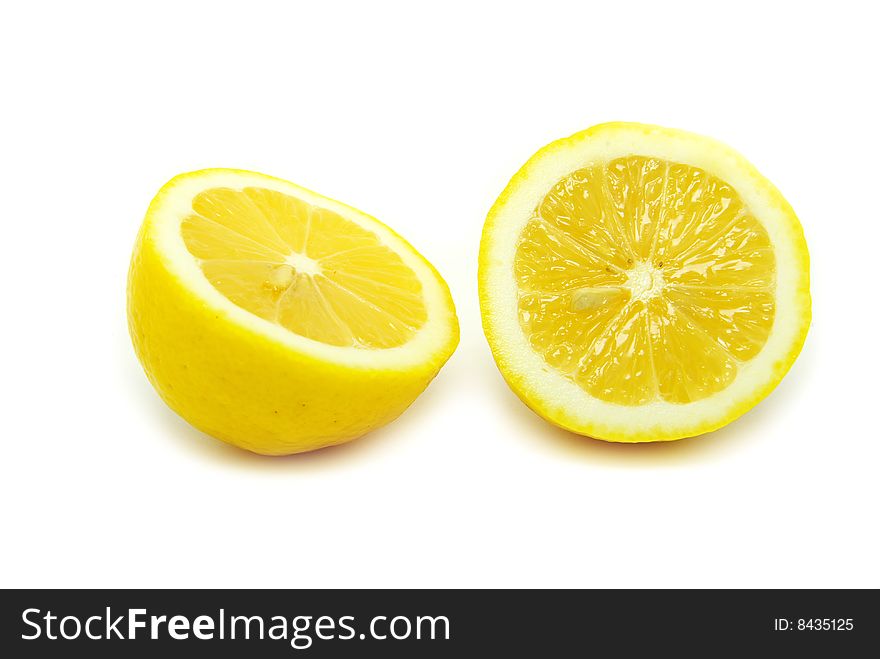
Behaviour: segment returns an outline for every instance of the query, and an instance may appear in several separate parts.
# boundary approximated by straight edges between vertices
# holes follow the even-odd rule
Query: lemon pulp
[[[630,406],[661,400],[672,403],[688,403],[711,396],[731,384],[742,364],[754,358],[766,343],[774,324],[776,272],[775,254],[767,232],[729,184],[699,168],[654,157],[628,156],[589,165],[562,178],[544,197],[519,237],[514,260],[519,322],[532,347],[548,365],[597,399]]]
[[[203,190],[192,199],[192,212],[181,222],[181,233],[186,247],[212,285],[233,303],[262,318],[308,338],[332,345],[370,349],[391,348],[408,342],[425,323],[427,316],[420,280],[395,252],[382,244],[376,235],[328,209],[317,207],[282,192],[259,187],[230,188],[218,187]]]

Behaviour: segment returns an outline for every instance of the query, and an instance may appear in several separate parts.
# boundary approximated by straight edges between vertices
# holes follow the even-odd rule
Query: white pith
[[[448,343],[455,324],[448,295],[435,272],[406,242],[377,220],[355,209],[285,181],[256,173],[233,170],[204,170],[174,178],[157,196],[150,209],[147,235],[154,239],[167,268],[191,292],[233,322],[305,355],[350,367],[383,368],[406,368],[422,364]],[[376,235],[385,246],[394,251],[419,279],[428,319],[410,341],[402,345],[384,349],[369,349],[335,346],[301,336],[277,324],[265,320],[234,304],[210,283],[185,245],[180,229],[182,219],[193,213],[192,200],[199,192],[216,186],[239,190],[248,187],[259,187],[277,191],[300,199],[311,205],[328,209]],[[304,255],[293,252],[286,261],[293,270],[313,274],[320,271],[319,263]]]
[[[286,264],[291,266],[293,270],[311,276],[320,274],[321,268],[318,262],[304,254],[297,252],[291,252],[286,258]]]
[[[656,432],[664,438],[692,435],[692,429],[716,425],[780,377],[777,366],[801,340],[804,327],[803,302],[809,279],[802,266],[803,237],[797,234],[776,190],[735,151],[708,138],[636,125],[611,124],[551,145],[534,156],[515,178],[490,215],[482,246],[482,298],[486,331],[494,337],[493,351],[508,380],[515,379],[514,389],[544,415],[572,429],[589,429],[598,436],[622,437]],[[547,192],[562,178],[592,163],[603,163],[624,156],[648,156],[693,166],[707,171],[730,184],[754,216],[764,224],[774,248],[777,269],[775,318],[773,328],[760,354],[739,365],[737,377],[727,388],[706,398],[686,404],[670,403],[659,399],[640,406],[627,406],[599,400],[550,366],[530,346],[518,318],[518,291],[512,267],[521,233]],[[663,282],[655,277],[650,264],[632,271],[627,285],[637,297],[649,298],[662,290]]]
[[[635,263],[631,269],[627,271],[628,280],[626,286],[630,289],[633,300],[647,301],[661,294],[665,286],[664,278],[661,270],[658,269],[648,262],[639,261]]]

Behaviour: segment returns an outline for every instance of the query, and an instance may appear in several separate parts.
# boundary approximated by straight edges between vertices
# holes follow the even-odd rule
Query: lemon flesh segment
[[[767,233],[728,184],[697,168],[656,158],[629,156],[579,170],[559,181],[545,197],[521,235],[514,264],[519,290],[520,322],[532,345],[551,367],[565,374],[591,395],[613,403],[641,405],[659,398],[672,402],[685,403],[704,398],[728,386],[735,378],[738,364],[757,355],[769,335],[774,315],[775,257]]]
[[[333,345],[366,348],[387,348],[407,343],[425,322],[426,314],[418,278],[393,251],[381,244],[377,236],[332,211],[316,207],[284,193],[257,187],[240,189],[214,188],[200,192],[192,201],[193,214],[184,218],[180,230],[189,252],[198,259],[202,271],[215,288],[238,306],[300,335]]]
[[[509,385],[531,409],[558,426],[600,439],[628,442],[673,440],[713,431],[743,414],[771,392],[794,362],[803,344],[810,322],[809,259],[801,225],[783,196],[740,155],[720,142],[686,132],[641,124],[613,123],[600,125],[543,147],[514,177],[488,214],[481,243],[479,277],[482,323],[498,367]]]
[[[260,454],[282,455],[312,450],[352,440],[394,420],[421,394],[456,348],[460,332],[450,291],[438,273],[410,244],[374,217],[286,181],[242,170],[210,169],[177,176],[163,187],[149,207],[133,251],[128,283],[128,322],[134,349],[149,379],[163,400],[191,425],[220,440]]]

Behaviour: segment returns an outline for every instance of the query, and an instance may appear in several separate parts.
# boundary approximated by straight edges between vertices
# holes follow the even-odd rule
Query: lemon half
[[[288,182],[252,172],[216,168],[177,176],[162,188],[150,206],[135,245],[128,281],[128,320],[134,348],[150,380],[165,402],[192,425],[219,439],[260,454],[289,454],[354,439],[395,419],[421,393],[456,348],[459,332],[453,301],[442,277],[412,246],[379,221],[359,211]]]
[[[534,155],[510,182],[489,213],[482,236],[479,269],[479,290],[484,330],[501,373],[520,398],[543,418],[571,431],[606,440],[628,442],[673,440],[705,433],[725,425],[757,404],[779,383],[801,350],[810,323],[809,258],[803,231],[794,211],[774,186],[737,152],[711,139],[681,131],[630,123],[607,123],[550,144]]]

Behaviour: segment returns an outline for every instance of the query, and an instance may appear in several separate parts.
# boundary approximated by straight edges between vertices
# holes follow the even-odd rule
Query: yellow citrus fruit
[[[624,442],[675,440],[715,430],[740,416],[769,394],[785,375],[801,350],[810,322],[809,257],[801,225],[790,206],[774,186],[737,152],[711,139],[681,131],[630,123],[603,124],[545,146],[514,176],[489,213],[482,236],[479,269],[480,302],[485,333],[503,377],[526,404],[544,418],[571,431],[606,440]]]
[[[128,283],[128,320],[134,348],[150,380],[167,404],[196,428],[227,442],[261,454],[290,454],[348,441],[394,420],[421,393],[456,348],[459,332],[453,301],[442,277],[411,245],[379,221],[359,211],[285,181],[252,172],[214,168],[182,175],[166,184],[151,203],[134,248]]]

